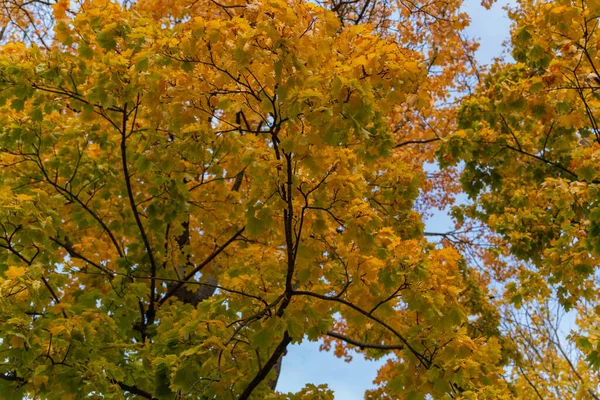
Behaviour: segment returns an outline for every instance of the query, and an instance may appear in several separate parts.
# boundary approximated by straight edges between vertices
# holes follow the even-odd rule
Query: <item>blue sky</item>
[[[282,392],[297,392],[307,383],[320,384],[326,384],[334,391],[336,400],[349,400],[362,399],[365,390],[375,387],[372,382],[376,375],[377,371],[384,361],[374,362],[365,360],[361,355],[356,354],[351,362],[347,363],[330,353],[319,352],[319,344],[306,341],[301,344],[289,346],[287,355],[284,359],[277,389]],[[502,54],[502,43],[509,38],[509,31],[510,23],[503,8],[506,4],[506,0],[495,3],[491,10],[487,10],[480,5],[480,0],[467,0],[462,8],[471,16],[471,24],[468,30],[468,36],[478,38],[481,44],[476,57],[480,63],[488,64],[496,57]],[[450,219],[441,211],[426,223],[428,231],[444,231],[450,228]]]

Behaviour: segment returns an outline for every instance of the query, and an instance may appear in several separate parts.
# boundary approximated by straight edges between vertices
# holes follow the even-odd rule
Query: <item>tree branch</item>
[[[159,400],[154,397],[153,398],[152,394],[141,389],[134,385],[128,385],[124,383],[111,378],[109,378],[109,381],[114,384],[117,385],[123,390],[150,400]]]
[[[411,140],[399,143],[394,146],[394,148],[399,148],[407,145],[414,144],[425,144],[430,143],[441,140],[441,139],[436,137],[436,138],[421,140]]]
[[[158,305],[161,306],[167,300],[171,297],[197,273],[201,271],[202,269],[222,252],[240,235],[244,232],[245,228],[246,227],[242,227],[241,229],[234,233],[234,235],[212,253],[200,264],[193,270],[189,273],[180,281],[176,284],[171,287],[169,291],[165,294],[163,298],[158,301]]]
[[[148,236],[143,225],[136,205],[127,164],[127,149],[126,145],[127,133],[127,121],[128,119],[127,108],[126,104],[123,109],[122,126],[120,130],[121,136],[121,153],[122,165],[130,206],[132,211],[146,250],[151,266],[151,276],[156,278],[156,272],[157,268],[153,253]],[[156,283],[155,279],[151,279],[151,283],[149,307],[146,315],[147,319],[146,324],[154,324],[155,310],[154,305],[155,301]]]
[[[318,299],[340,303],[354,310],[368,318],[378,323],[394,334],[419,361],[421,361],[426,368],[431,368],[432,362],[428,360],[413,347],[408,343],[407,339],[391,326],[379,318],[371,314],[367,311],[346,300],[336,297],[332,297],[308,291],[293,291],[293,295],[301,295],[318,298]]]
[[[8,381],[25,383],[25,379],[21,377],[18,377],[16,372],[15,371],[11,371],[9,372],[4,374],[0,374],[0,379]]]
[[[292,339],[286,330],[282,339],[269,359],[262,367],[257,374],[248,385],[242,394],[240,395],[239,400],[247,400],[257,386],[265,379],[268,374],[279,360],[284,354],[286,350],[287,346]]]
[[[330,330],[327,331],[327,335],[343,341],[358,347],[362,350],[363,349],[368,348],[386,350],[403,350],[406,348],[403,344],[393,345],[388,345],[373,343],[364,342],[356,340],[342,334]]]

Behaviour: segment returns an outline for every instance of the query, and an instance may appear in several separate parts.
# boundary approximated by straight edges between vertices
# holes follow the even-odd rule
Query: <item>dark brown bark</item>
[[[173,295],[181,301],[195,306],[199,303],[211,297],[214,293],[218,284],[218,279],[217,275],[212,275],[204,272],[202,281],[209,285],[202,285],[198,288],[194,290],[189,290],[184,286],[186,285],[176,284],[169,285],[169,291],[178,286]],[[188,220],[182,223],[183,231],[181,235],[176,240],[179,250],[182,251],[184,247],[190,244],[189,218]],[[244,173],[242,170],[236,177],[231,190],[234,191],[239,191],[244,177]],[[180,266],[177,270],[181,278],[185,277],[184,266]],[[191,265],[188,260],[188,266]]]
[[[286,330],[282,339],[269,359],[258,372],[242,393],[239,398],[239,400],[245,400],[249,398],[252,393],[256,388],[267,376],[275,367],[277,363],[281,360],[286,351],[288,345],[292,340],[287,331]]]

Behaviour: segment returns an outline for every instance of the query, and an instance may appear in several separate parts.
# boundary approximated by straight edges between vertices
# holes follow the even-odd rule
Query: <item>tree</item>
[[[350,3],[323,3],[335,12],[310,3],[274,0],[250,3],[140,1],[132,4],[97,0],[71,4],[62,0],[53,5],[53,35],[9,18],[3,22],[10,33],[0,56],[0,145],[2,213],[0,217],[0,331],[4,361],[0,368],[0,391],[7,398],[32,397],[62,399],[96,396],[107,398],[285,398],[273,391],[282,357],[289,343],[323,338],[342,356],[353,348],[375,358],[390,355],[372,398],[473,397],[498,399],[508,396],[501,369],[505,362],[497,312],[489,303],[485,278],[466,265],[454,247],[430,244],[423,236],[421,218],[413,206],[421,188],[428,189],[421,163],[433,158],[431,144],[442,139],[437,128],[452,126],[454,108],[432,107],[471,72],[464,64],[473,45],[461,40],[460,31],[466,23],[453,2],[405,6],[366,2],[354,10]],[[291,397],[330,398],[328,389],[309,385]],[[402,41],[389,29],[394,11],[403,7]]]
[[[508,310],[506,322],[523,357],[515,359],[514,370],[527,398],[598,398],[599,343],[598,338],[598,261],[600,253],[598,230],[600,211],[598,200],[600,137],[597,120],[600,105],[598,63],[600,4],[594,1],[522,1],[510,14],[515,23],[512,30],[512,54],[515,62],[498,62],[492,66],[477,93],[465,100],[459,115],[459,129],[447,141],[439,153],[441,161],[449,164],[464,161],[462,181],[473,202],[456,213],[463,218],[474,218],[487,224],[499,244],[489,255],[497,267],[491,271],[496,281],[505,287],[505,301],[527,314],[515,319],[515,308]],[[569,310],[568,318],[575,320],[577,329],[558,336],[556,320],[548,311],[548,301],[559,314]]]

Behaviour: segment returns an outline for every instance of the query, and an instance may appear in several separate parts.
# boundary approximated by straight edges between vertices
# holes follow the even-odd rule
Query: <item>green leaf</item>
[[[518,309],[522,306],[523,298],[524,297],[520,294],[516,294],[512,296],[510,300],[513,305]]]
[[[79,44],[78,50],[81,57],[87,59],[92,59],[94,54],[93,49],[84,42],[83,42]]]
[[[23,99],[13,99],[11,103],[11,108],[16,111],[23,111],[24,109],[25,100]]]
[[[42,110],[38,107],[34,107],[29,113],[29,115],[33,121],[39,122],[43,120],[43,115]]]
[[[116,49],[116,35],[113,29],[107,31],[103,31],[98,34],[96,40],[99,46],[104,49],[110,51]]]
[[[148,68],[149,60],[147,55],[144,55],[139,57],[135,64],[135,67],[136,71],[146,71]]]
[[[175,394],[171,391],[170,387],[169,374],[169,367],[162,362],[161,362],[156,365],[155,370],[155,386],[154,395],[160,400],[170,400],[175,398]]]
[[[597,350],[593,350],[586,358],[586,359],[591,367],[596,370],[600,369],[600,352]]]
[[[426,397],[422,394],[418,392],[414,391],[410,391],[406,396],[405,399],[408,400],[424,400],[425,398]]]
[[[20,383],[22,382],[4,380],[0,379],[0,393],[2,393],[2,400],[22,400],[26,398],[24,391],[25,386]]]
[[[273,341],[275,332],[269,327],[265,327],[257,331],[253,338],[252,342],[255,348],[259,348],[259,349],[267,347],[271,345]]]
[[[588,182],[592,182],[598,175],[598,171],[595,167],[588,165],[584,165],[586,166],[579,167],[576,171],[577,176],[582,179]]]
[[[183,61],[180,65],[182,70],[186,72],[192,72],[194,69],[195,64],[191,62]]]
[[[198,379],[199,374],[196,363],[184,362],[177,369],[174,375],[173,380],[174,385],[176,385],[177,389],[184,391],[188,391],[192,386]]]
[[[594,349],[592,344],[587,337],[581,336],[579,336],[575,341],[579,349],[584,352],[587,352]]]

